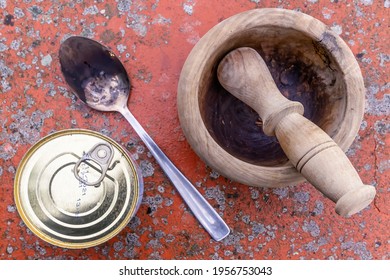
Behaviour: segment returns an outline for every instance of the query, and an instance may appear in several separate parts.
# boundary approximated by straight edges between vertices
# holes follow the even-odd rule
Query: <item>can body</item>
[[[15,177],[14,192],[15,200],[18,211],[22,219],[32,232],[42,239],[54,245],[66,248],[85,248],[98,245],[112,238],[124,228],[135,214],[141,203],[143,192],[143,181],[137,166],[128,154],[120,145],[110,138],[93,131],[76,129],[59,131],[43,138],[30,148],[20,163]],[[99,147],[107,147],[106,151]]]

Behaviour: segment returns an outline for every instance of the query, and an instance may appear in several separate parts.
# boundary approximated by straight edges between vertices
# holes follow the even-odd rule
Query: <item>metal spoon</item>
[[[67,83],[74,92],[76,96],[90,107],[100,111],[117,111],[123,115],[138,134],[162,168],[198,220],[215,241],[219,241],[226,237],[229,233],[230,229],[223,220],[205,199],[190,182],[174,165],[145,131],[126,106],[130,91],[130,82],[126,70],[118,58],[108,48],[93,40],[84,37],[72,36],[65,40],[61,45],[59,52],[59,57],[61,66],[61,70]]]

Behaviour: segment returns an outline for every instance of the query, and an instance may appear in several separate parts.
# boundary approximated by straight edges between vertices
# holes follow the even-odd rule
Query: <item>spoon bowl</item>
[[[230,229],[218,214],[183,174],[179,171],[142,127],[128,109],[127,104],[131,86],[126,70],[116,55],[106,47],[95,41],[84,37],[76,36],[72,36],[65,40],[61,45],[59,52],[59,58],[63,75],[68,85],[79,99],[92,108],[101,111],[116,111],[121,113],[135,130],[178,191],[194,215],[199,221],[205,229],[217,242],[229,235]]]
[[[93,40],[78,36],[74,36],[69,38],[61,45],[59,53],[61,68],[64,77],[67,83],[80,100],[92,108],[101,111],[117,111],[124,107],[126,107],[131,85],[126,71],[123,65],[117,57],[108,48]]]

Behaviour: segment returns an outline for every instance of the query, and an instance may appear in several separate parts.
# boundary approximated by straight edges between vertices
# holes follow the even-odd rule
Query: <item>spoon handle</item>
[[[219,241],[226,237],[230,233],[230,229],[224,221],[205,199],[196,189],[191,183],[175,166],[147,133],[128,109],[127,106],[118,111],[124,116],[140,137],[173,184],[195,216],[214,240]]]

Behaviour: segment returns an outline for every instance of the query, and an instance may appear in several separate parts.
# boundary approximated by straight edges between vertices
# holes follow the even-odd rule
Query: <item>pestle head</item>
[[[219,81],[224,88],[236,97],[251,107],[264,100],[259,100],[259,97],[267,97],[272,94],[282,95],[281,94],[275,84],[266,64],[259,54],[254,49],[250,48],[244,47],[232,51],[225,56],[220,63],[217,70],[217,74]],[[258,94],[261,89],[261,95]]]
[[[265,62],[255,49],[244,47],[233,50],[223,58],[218,67],[217,72],[218,79],[222,86],[233,95],[254,109],[259,115],[263,122],[263,129],[266,135],[272,136],[275,135],[275,129],[281,118],[288,114],[295,112],[302,115],[304,111],[303,105],[298,102],[294,102],[289,100],[283,96],[277,87]]]

